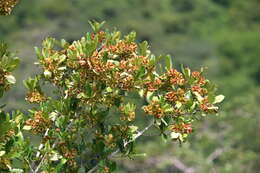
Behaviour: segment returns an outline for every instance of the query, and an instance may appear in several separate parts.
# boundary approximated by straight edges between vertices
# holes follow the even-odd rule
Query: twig
[[[148,126],[141,131],[136,134],[133,138],[133,139],[127,142],[125,142],[123,146],[126,147],[129,143],[133,142],[138,138],[144,134],[152,125],[153,127],[154,122],[152,121]],[[110,154],[109,158],[111,158],[117,154],[120,150],[121,149],[117,149],[116,151],[111,154]]]
[[[36,169],[31,172],[33,173],[38,173],[38,172],[44,161],[47,155],[47,153],[45,153],[42,158],[40,162],[36,168]],[[73,122],[73,121],[72,119],[70,123],[65,130],[65,132],[72,126]],[[58,137],[53,144],[52,147],[53,148],[55,148],[58,142]]]
[[[185,164],[175,157],[172,158],[173,164],[174,166],[185,173],[194,173],[194,168],[191,168],[185,165]]]
[[[98,164],[96,165],[91,169],[86,173],[94,173],[98,168]]]
[[[210,163],[216,159],[224,152],[228,149],[225,148],[218,148],[208,156],[207,161],[209,163]]]
[[[158,157],[154,158],[148,159],[146,165],[153,165],[153,166],[161,162],[169,164],[173,164],[173,167],[176,168],[184,173],[194,173],[195,171],[196,170],[192,167],[190,167],[188,166],[176,157],[172,156],[165,155],[165,156]]]
[[[123,146],[126,147],[129,143],[133,142],[138,138],[144,134],[147,130],[153,126],[154,122],[154,121],[155,120],[151,121],[151,123],[141,131],[138,132],[133,138],[134,139],[132,139],[127,142],[125,142]],[[88,173],[94,173],[98,168],[98,164],[96,165],[87,172]],[[108,156],[108,158],[112,158],[113,157],[119,152],[120,152],[120,149],[118,149],[112,153]]]
[[[37,158],[40,157],[40,151],[43,147],[44,145],[45,144],[41,143],[38,148],[38,151],[36,155]],[[45,133],[43,138],[47,137],[49,130],[49,128],[48,128]]]
[[[33,169],[30,163],[26,158],[25,160],[27,163],[29,167],[31,172],[33,171]]]

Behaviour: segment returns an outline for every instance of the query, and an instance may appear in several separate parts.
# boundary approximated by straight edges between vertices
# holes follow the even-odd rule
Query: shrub
[[[182,67],[181,72],[173,68],[170,56],[156,56],[152,54],[146,41],[138,44],[135,40],[136,34],[132,32],[122,38],[120,31],[101,30],[104,23],[91,22],[93,32],[87,34],[79,40],[69,43],[64,40],[59,41],[49,37],[43,41],[42,48],[35,48],[41,73],[23,82],[28,90],[25,100],[34,104],[34,108],[25,113],[18,111],[7,113],[0,109],[0,172],[30,172],[34,173],[57,172],[74,172],[83,173],[100,172],[105,173],[112,172],[116,169],[115,156],[132,157],[136,154],[134,148],[137,139],[153,127],[158,130],[165,139],[184,142],[189,134],[193,131],[192,123],[207,114],[216,114],[218,110],[218,105],[225,97],[221,95],[215,96],[215,86],[203,76],[203,69],[191,72],[189,68]],[[12,72],[19,63],[19,59],[7,50],[7,46],[3,42],[0,46],[0,97],[16,82]],[[9,14],[17,1],[0,1],[0,14],[5,15]],[[135,119],[140,116],[146,116],[151,120],[142,129]],[[138,94],[139,100],[143,100],[144,105],[140,108],[128,97],[133,94]],[[43,89],[46,84],[54,86],[53,94],[49,95]],[[157,64],[163,59],[165,60],[165,68]],[[160,73],[156,71],[159,67]]]
[[[25,114],[18,111],[8,114],[1,111],[0,122],[0,172],[87,172],[113,172],[116,168],[114,156],[131,157],[135,154],[134,147],[137,139],[151,128],[157,129],[165,139],[184,142],[189,134],[193,131],[192,123],[207,114],[216,114],[218,110],[218,105],[225,97],[221,95],[215,96],[215,86],[203,76],[203,69],[193,72],[188,68],[181,67],[181,72],[173,68],[170,56],[156,56],[152,54],[146,41],[138,44],[135,40],[136,34],[132,32],[122,38],[120,31],[101,30],[104,23],[91,22],[93,32],[87,34],[79,40],[69,43],[64,40],[59,41],[53,38],[48,38],[43,41],[41,48],[35,48],[41,73],[23,82],[28,90],[26,100],[35,106]],[[3,94],[15,81],[11,73],[20,61],[8,52],[6,46],[2,43],[0,51],[0,71],[0,89]],[[150,120],[144,128],[137,125],[135,118],[139,116],[147,116]],[[144,105],[140,108],[128,97],[132,94],[138,94],[140,100],[144,100]],[[52,95],[46,93],[43,88],[47,83],[55,88]],[[165,59],[165,68],[161,67],[158,62]],[[143,111],[140,115],[135,113]],[[157,72],[158,67],[161,72]],[[32,141],[37,138],[37,142]]]

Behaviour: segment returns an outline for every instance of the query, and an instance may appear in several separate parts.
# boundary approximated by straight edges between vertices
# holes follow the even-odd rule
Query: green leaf
[[[12,168],[11,170],[10,168],[10,172],[13,173],[21,173],[25,172],[21,169]]]
[[[63,54],[64,55],[60,55],[59,58],[59,64],[60,64],[66,60],[67,56]]]
[[[78,99],[87,98],[89,97],[84,93],[82,92],[78,94],[77,94],[76,98]]]
[[[139,49],[141,50],[139,50],[141,55],[144,56],[146,56],[147,55],[148,43],[147,41],[143,41],[143,42],[139,44]]]
[[[133,133],[137,131],[138,130],[138,126],[129,126],[131,134],[132,133]]]
[[[162,136],[162,140],[166,143],[168,139],[168,136],[164,133],[162,133],[161,138]]]
[[[0,46],[0,58],[5,54],[7,53],[7,49],[8,47],[6,43],[2,43],[1,41]]]
[[[182,103],[178,101],[176,101],[176,104],[175,106],[178,110],[182,105]]]
[[[165,57],[165,61],[166,69],[169,70],[172,68],[172,59],[170,55],[168,55]]]
[[[20,63],[20,59],[16,57],[12,59],[9,64],[8,69],[9,71],[13,71],[19,64]]]
[[[126,42],[130,43],[135,41],[136,36],[136,32],[133,31],[129,33],[125,38]]]
[[[116,162],[111,162],[109,165],[110,170],[111,172],[116,170],[117,164],[116,166]]]
[[[214,101],[213,104],[220,103],[225,99],[225,96],[223,95],[220,95],[216,96]]]
[[[102,153],[104,151],[105,145],[102,141],[99,141],[95,144],[94,149],[96,152],[97,153]]]
[[[92,95],[92,88],[90,84],[88,83],[86,83],[85,86],[86,95],[89,97],[93,96]]]
[[[191,74],[191,70],[189,68],[185,68],[182,63],[181,68],[181,70],[184,75],[184,76],[186,79],[190,79]]]
[[[16,83],[16,80],[14,76],[12,75],[5,75],[6,78],[9,83],[14,84]]]
[[[59,153],[55,152],[53,152],[50,158],[51,161],[57,161],[61,159],[62,159],[62,157]]]
[[[155,65],[159,63],[163,58],[163,56],[161,55],[157,56],[151,55],[151,60],[149,61],[151,61],[150,65]]]
[[[200,103],[203,101],[203,97],[197,92],[193,92],[195,95],[197,99]]]
[[[6,67],[9,63],[10,57],[9,59],[8,54],[7,56],[6,54],[2,56],[2,58],[1,62],[2,66]]]
[[[4,105],[0,105],[0,110],[6,106],[6,104],[2,104]]]
[[[67,43],[65,39],[62,39],[60,43],[62,48],[66,48],[69,44],[68,41]]]
[[[48,78],[46,79],[51,78],[52,74],[49,70],[45,70],[44,73],[44,77]]]
[[[55,171],[58,172],[59,172],[60,168],[61,170],[63,166],[67,161],[67,159],[63,158],[62,158],[60,163],[56,166]]]
[[[218,107],[216,106],[212,106],[207,108],[210,110],[217,111],[218,109]]]
[[[146,70],[145,67],[141,66],[143,67],[140,67],[139,71],[137,72],[136,79],[142,79],[145,75]]]
[[[34,47],[35,52],[38,58],[40,59],[44,58],[43,57],[39,48],[38,47]]]
[[[23,128],[23,130],[27,130],[28,131],[32,129],[32,127],[30,126],[25,125]]]
[[[107,87],[106,90],[106,92],[110,93],[114,91],[113,90],[111,87]]]
[[[90,24],[92,29],[95,33],[99,32],[101,28],[102,28],[105,23],[105,21],[101,22],[101,23],[94,21],[89,21],[89,25]]]
[[[0,151],[0,156],[1,158],[4,154],[5,156],[6,151]]]
[[[0,86],[0,97],[2,97],[4,93],[4,91],[3,87]]]
[[[179,138],[181,134],[179,133],[173,132],[172,131],[170,135],[171,139],[178,139]]]

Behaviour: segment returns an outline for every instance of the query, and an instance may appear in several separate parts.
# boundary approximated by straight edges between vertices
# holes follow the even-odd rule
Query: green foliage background
[[[1,101],[8,104],[7,109],[20,109],[24,110],[29,106],[24,102],[25,90],[21,82],[36,72],[37,69],[33,63],[36,59],[33,47],[38,46],[45,37],[50,36],[60,39],[64,38],[71,41],[77,39],[86,32],[90,30],[87,21],[94,19],[100,21],[105,20],[107,28],[114,26],[126,33],[133,30],[137,32],[139,41],[146,40],[150,42],[152,51],[157,54],[164,53],[169,53],[174,56],[175,67],[179,67],[180,62],[194,69],[204,66],[208,67],[208,77],[218,84],[218,88],[226,97],[222,113],[217,117],[211,117],[197,125],[197,132],[186,143],[179,147],[177,143],[165,143],[157,141],[151,142],[144,137],[136,150],[148,152],[147,157],[139,157],[132,161],[126,160],[121,161],[119,173],[136,172],[150,173],[165,172],[185,172],[178,167],[176,159],[180,161],[188,168],[196,172],[253,172],[257,172],[260,168],[260,139],[259,135],[260,127],[259,107],[260,101],[260,62],[259,58],[260,52],[260,2],[256,0],[245,1],[240,0],[117,0],[22,0],[14,10],[12,16],[0,16],[0,40],[5,40],[21,59],[20,69],[16,70],[17,84]]]

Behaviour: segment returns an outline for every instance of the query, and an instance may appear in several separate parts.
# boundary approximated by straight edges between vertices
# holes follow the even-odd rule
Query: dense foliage
[[[183,142],[188,134],[192,132],[192,122],[207,114],[217,113],[218,109],[216,105],[224,99],[223,95],[215,96],[215,86],[202,76],[203,70],[191,72],[189,68],[182,68],[182,72],[172,69],[171,56],[156,56],[152,54],[146,41],[139,44],[135,42],[136,33],[132,32],[122,38],[119,31],[110,32],[101,30],[102,25],[94,21],[91,25],[94,32],[88,33],[81,39],[70,44],[64,40],[58,41],[52,38],[48,38],[43,41],[42,48],[36,48],[39,65],[42,69],[42,73],[33,78],[29,78],[24,83],[28,90],[26,100],[31,103],[36,103],[40,105],[29,111],[29,117],[17,112],[10,115],[3,113],[4,120],[0,126],[6,130],[2,132],[3,139],[1,146],[1,171],[40,172],[93,172],[97,170],[101,172],[111,172],[115,170],[116,163],[112,159],[118,155],[132,157],[135,153],[134,146],[136,139],[154,125],[165,139],[169,138]],[[129,100],[128,95],[136,93],[147,102],[142,108],[146,114],[151,116],[149,124],[141,131],[135,122],[136,105]],[[2,63],[6,69],[10,71],[17,66],[17,59],[9,58],[3,46],[3,54]],[[50,83],[55,87],[53,96],[47,96],[41,88],[46,83]],[[24,138],[25,131],[31,132],[30,138],[36,135],[41,143],[37,146]],[[160,74],[155,71],[157,63],[165,57],[167,67],[160,70],[165,71]],[[9,83],[14,83],[14,78],[7,72],[4,76],[7,87]],[[9,63],[5,63],[3,58],[7,58]]]
[[[122,173],[137,172],[149,173],[186,171],[201,172],[226,172],[230,173],[259,172],[260,150],[260,142],[258,132],[260,128],[259,107],[260,94],[259,79],[259,61],[260,7],[258,0],[245,1],[241,0],[154,0],[112,0],[108,1],[100,0],[55,0],[24,0],[13,10],[13,15],[0,17],[0,38],[9,43],[11,49],[17,52],[22,59],[21,64],[15,73],[17,80],[17,85],[1,99],[1,103],[8,103],[5,108],[8,112],[18,108],[25,111],[29,106],[23,101],[25,91],[21,81],[39,70],[32,64],[35,60],[32,47],[40,44],[43,39],[50,36],[60,39],[65,38],[71,43],[89,30],[86,20],[106,20],[109,26],[115,26],[124,33],[134,30],[138,32],[137,41],[148,40],[154,53],[169,53],[173,55],[174,65],[180,72],[179,63],[184,64],[194,69],[198,69],[202,66],[208,67],[207,76],[218,85],[222,93],[226,96],[227,100],[224,104],[224,111],[217,117],[212,117],[196,123],[196,133],[190,134],[190,139],[180,147],[176,144],[160,142],[160,138],[155,136],[153,141],[147,137],[158,133],[150,132],[143,136],[136,145],[136,152],[146,152],[149,157],[139,157],[132,161],[124,160],[116,160],[120,163],[118,172]],[[144,127],[148,116],[137,116],[135,122]],[[133,94],[128,98],[135,102],[138,109],[144,102],[138,102],[139,96]],[[46,90],[43,86],[43,90],[49,92],[49,85]],[[142,115],[142,112],[137,110],[137,114]]]

